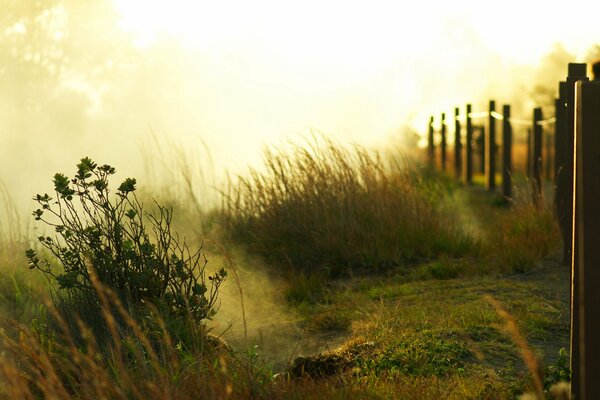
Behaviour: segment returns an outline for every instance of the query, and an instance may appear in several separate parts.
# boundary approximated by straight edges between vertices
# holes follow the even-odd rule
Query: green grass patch
[[[472,354],[464,341],[456,339],[451,332],[437,332],[429,330],[425,330],[416,334],[412,332],[408,334],[401,332],[379,352],[364,358],[359,357],[356,363],[355,372],[365,374],[373,373],[377,374],[388,373],[413,376],[425,376],[434,375],[440,377],[447,375],[452,372],[465,372],[466,361],[472,358]]]
[[[470,384],[458,398],[512,398],[532,389],[531,375],[510,332],[506,331],[502,320],[483,297],[490,294],[503,304],[516,321],[521,334],[527,339],[542,366],[546,366],[543,378],[554,383],[567,375],[560,357],[560,349],[568,345],[568,272],[555,263],[525,276],[516,275],[506,278],[471,276],[464,278],[411,281],[408,276],[387,279],[380,277],[366,277],[354,280],[329,293],[329,305],[319,305],[338,310],[359,308],[358,312],[351,313],[354,338],[373,345],[356,355],[357,364],[354,368],[355,379],[385,379],[394,376],[396,380],[403,381],[419,378],[436,379],[444,399],[456,396],[453,385],[456,379],[466,379]],[[434,394],[427,394],[422,398],[436,398]]]

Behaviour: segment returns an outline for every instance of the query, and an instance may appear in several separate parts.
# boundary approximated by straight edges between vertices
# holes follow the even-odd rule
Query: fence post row
[[[502,141],[503,149],[503,176],[502,180],[503,184],[503,196],[505,200],[510,200],[512,196],[512,186],[511,182],[512,172],[512,128],[510,122],[511,109],[509,105],[503,105],[503,127],[502,131],[503,135]]]
[[[459,119],[460,110],[457,106],[454,111],[454,120],[455,124],[454,131],[454,162],[455,172],[457,180],[460,180],[462,176],[462,155],[461,132],[461,127]]]
[[[446,124],[445,117],[446,117],[445,113],[441,113],[441,170],[445,172],[446,170],[446,162],[447,156],[446,152],[447,148],[446,131]]]
[[[495,180],[496,168],[496,160],[495,156],[496,146],[495,134],[496,130],[496,126],[494,114],[495,110],[495,101],[490,99],[489,104],[488,127],[488,132],[487,139],[485,142],[485,146],[487,150],[486,177],[487,175],[487,187],[490,191],[494,191],[496,184]]]
[[[538,107],[533,110],[533,152],[532,156],[533,184],[533,200],[537,207],[541,204],[543,183],[541,175],[542,165],[542,139],[543,131],[540,123],[543,118],[542,109]]]
[[[472,175],[473,171],[472,158],[472,152],[473,130],[471,117],[472,105],[467,103],[466,108],[466,145],[465,180],[468,185],[472,185]]]
[[[559,97],[555,101],[554,161],[555,195],[555,210],[561,229],[564,247],[563,262],[571,264],[571,383],[571,399],[600,399],[600,316],[600,290],[596,287],[600,279],[600,208],[600,180],[597,175],[600,168],[600,61],[594,65],[594,81],[590,82],[586,75],[586,64],[569,63],[566,82],[559,82]],[[534,191],[534,200],[538,205],[542,198],[542,109],[538,107],[533,111],[533,127],[528,130],[527,155],[527,175],[533,177]],[[486,174],[488,189],[495,189],[495,101],[489,101],[489,137],[485,140],[485,126],[476,126],[480,131],[481,166]],[[503,105],[503,194],[508,200],[511,196],[512,142],[511,114],[509,105]],[[471,104],[466,104],[466,135],[465,178],[466,184],[472,184],[473,162],[473,132]],[[461,152],[459,111],[455,108],[455,164],[457,176],[461,175]],[[446,137],[445,114],[442,113],[441,130],[442,170],[446,165]],[[429,160],[431,165],[435,165],[433,116],[429,123]],[[548,137],[546,158],[550,159],[550,137]],[[546,163],[546,174],[550,175],[551,165]]]
[[[574,155],[575,165],[574,173],[575,187],[575,209],[573,215],[574,227],[572,268],[574,293],[572,299],[572,333],[571,340],[572,396],[576,399],[600,399],[600,319],[598,315],[600,308],[600,291],[596,285],[600,280],[600,253],[599,249],[600,237],[600,180],[597,175],[600,168],[600,63],[594,65],[594,81],[589,82],[584,77],[574,85],[574,119],[575,151]]]

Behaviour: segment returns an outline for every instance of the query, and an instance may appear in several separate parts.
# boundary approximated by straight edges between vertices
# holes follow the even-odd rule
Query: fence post
[[[531,179],[532,177],[532,145],[532,129],[528,127],[527,132],[527,147],[526,168],[526,174],[527,178]]]
[[[566,151],[564,172],[565,178],[564,186],[565,196],[565,214],[572,217],[567,219],[564,235],[565,257],[564,261],[566,265],[573,264],[573,260],[577,258],[577,254],[573,255],[573,250],[577,253],[577,247],[572,246],[578,241],[578,234],[574,227],[574,209],[573,205],[574,195],[573,188],[575,171],[574,166],[574,159],[575,109],[574,105],[575,83],[580,80],[587,81],[586,70],[587,64],[569,63],[566,90]],[[580,329],[579,325],[580,315],[578,304],[579,300],[580,279],[578,268],[572,268],[571,282],[571,358],[572,382],[580,382],[580,349],[579,345]],[[572,385],[572,398],[580,399],[579,384]]]
[[[459,119],[459,115],[460,111],[457,106],[454,111],[454,123],[455,121],[454,136],[455,141],[454,146],[454,157],[455,171],[457,180],[460,180],[462,176],[462,154],[461,131],[461,127]]]
[[[555,115],[556,119],[555,126],[555,154],[554,170],[555,182],[555,195],[554,202],[555,212],[559,225],[561,234],[564,243],[568,237],[565,234],[565,229],[567,225],[567,219],[573,218],[565,214],[565,175],[566,139],[566,82],[559,82],[559,97],[555,101]],[[566,253],[567,244],[562,258],[564,258]]]
[[[434,121],[434,117],[432,116],[431,116],[429,121],[428,128],[428,161],[431,168],[435,168],[435,154],[434,133],[434,129],[433,125]]]
[[[533,151],[532,158],[533,166],[532,164],[533,174],[533,199],[536,206],[541,206],[543,184],[541,176],[542,164],[542,140],[543,130],[540,122],[543,120],[542,109],[539,107],[534,109],[533,114]]]
[[[544,177],[543,175],[544,180],[552,180],[552,173],[553,169],[552,167],[553,157],[551,157],[553,148],[551,139],[553,134],[551,128],[546,128],[545,133],[546,138],[541,140],[544,145],[545,151],[543,155],[544,161]]]
[[[600,399],[600,320],[600,291],[597,286],[600,279],[600,252],[598,246],[600,242],[600,211],[597,206],[600,202],[600,181],[597,176],[600,169],[600,94],[600,79],[590,82],[580,81],[575,84],[575,156],[575,208],[573,216],[575,227],[574,231],[572,269],[574,277],[578,274],[578,296],[574,298],[572,305],[572,314],[575,309],[579,309],[577,318],[571,323],[578,327],[577,335],[572,335],[572,345],[578,341],[578,358],[572,365],[573,374],[572,391],[576,399]]]
[[[441,169],[444,173],[446,170],[446,153],[447,145],[446,130],[445,113],[441,113]]]
[[[481,164],[480,165],[480,173],[485,176],[486,168],[486,155],[485,157],[486,149],[486,132],[485,125],[478,125],[478,128],[480,132],[480,136],[478,140],[480,147],[479,149],[480,153]]]
[[[554,140],[555,146],[555,151],[554,174],[557,187],[561,172],[564,168],[566,129],[566,93],[567,83],[563,81],[559,83],[559,97],[555,101],[555,115],[556,119],[555,126],[555,136]]]
[[[473,130],[471,116],[472,105],[467,103],[466,108],[466,160],[465,164],[466,172],[465,180],[468,185],[472,185],[472,174],[473,170],[472,157],[472,152]]]
[[[567,223],[564,230],[564,247],[565,249],[563,262],[568,266],[571,261],[571,245],[573,230],[573,222],[571,217],[573,213],[573,176],[574,166],[573,162],[574,150],[574,92],[575,82],[579,80],[587,80],[586,70],[587,66],[585,63],[568,63],[568,72],[566,88],[566,140],[564,166],[564,175],[565,179],[564,183],[565,203],[565,212]]]
[[[510,122],[510,118],[511,110],[510,105],[503,105],[503,136],[502,140],[503,150],[503,196],[506,201],[510,200],[512,196],[512,186],[511,182],[512,170],[512,128]]]
[[[495,112],[495,101],[490,99],[489,103],[488,132],[486,144],[487,152],[487,161],[486,165],[487,187],[490,191],[494,191],[496,186],[495,178],[496,170],[496,142],[495,137],[496,127],[495,118],[493,115]]]

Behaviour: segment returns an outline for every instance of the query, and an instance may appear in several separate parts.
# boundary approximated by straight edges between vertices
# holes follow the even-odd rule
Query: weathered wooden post
[[[588,66],[584,63],[568,63],[568,74],[566,84],[566,129],[564,169],[564,180],[563,184],[564,196],[564,213],[567,216],[563,234],[564,240],[564,249],[563,260],[565,265],[571,264],[571,246],[573,231],[573,222],[571,217],[573,213],[573,176],[574,166],[573,162],[574,150],[574,96],[575,82],[582,80],[588,81],[586,70]]]
[[[555,207],[557,212],[557,216],[560,222],[561,217],[559,212],[565,202],[561,197],[562,193],[560,193],[561,183],[561,172],[564,168],[564,165],[566,141],[566,82],[559,82],[559,97],[555,101],[555,120],[554,153],[554,168],[555,190]],[[564,224],[560,223],[561,227]]]
[[[485,176],[486,170],[486,154],[485,156],[486,150],[486,134],[485,125],[478,125],[478,128],[480,132],[480,137],[479,135],[478,140],[480,156],[481,163],[480,164],[480,173]]]
[[[571,323],[578,327],[578,332],[572,336],[572,352],[574,342],[578,342],[578,357],[572,365],[573,376],[572,383],[572,394],[574,399],[600,399],[600,313],[600,291],[597,286],[600,281],[600,211],[597,206],[600,202],[600,180],[597,175],[600,169],[600,81],[598,74],[592,82],[581,81],[576,83],[574,92],[575,104],[575,211],[573,215],[574,225],[573,255],[572,266],[573,276],[578,275],[578,295],[573,298],[572,311],[579,309],[577,317]]]
[[[447,147],[446,128],[445,113],[441,113],[441,143],[440,147],[441,151],[441,169],[444,173],[446,170],[446,163],[447,155],[446,153]]]
[[[542,109],[539,107],[534,109],[533,114],[533,151],[532,158],[533,166],[532,164],[533,176],[533,198],[534,202],[537,206],[541,206],[543,184],[541,175],[542,167],[542,140],[543,130],[540,122],[543,120]]]
[[[466,139],[465,170],[465,180],[468,185],[472,185],[472,172],[473,174],[472,152],[473,130],[471,116],[472,105],[467,103],[466,108]]]
[[[431,168],[435,168],[435,154],[434,133],[434,129],[433,125],[434,121],[434,117],[432,116],[431,116],[429,121],[428,128],[428,161]]]
[[[566,150],[564,176],[565,174],[565,214],[572,216],[567,221],[567,227],[564,233],[564,243],[566,260],[564,260],[567,265],[571,263],[571,358],[572,382],[580,382],[580,316],[579,299],[580,283],[579,268],[572,268],[573,260],[578,258],[577,247],[572,244],[578,242],[578,234],[574,226],[574,195],[573,187],[575,171],[574,167],[575,111],[575,83],[582,80],[587,82],[586,69],[586,64],[569,63],[566,90]],[[579,384],[572,385],[572,398],[580,400]]]
[[[503,105],[503,127],[502,131],[503,135],[502,141],[503,151],[503,196],[506,201],[510,200],[512,196],[512,186],[511,182],[512,172],[512,128],[510,122],[510,118],[511,110],[510,105]]]
[[[489,104],[488,127],[488,132],[486,144],[487,152],[486,174],[487,180],[487,187],[490,191],[494,191],[496,186],[495,180],[496,170],[496,142],[495,138],[496,126],[494,113],[495,113],[495,100],[490,100]]]
[[[532,129],[528,127],[527,132],[527,144],[526,171],[526,175],[530,180],[532,176]]]
[[[546,180],[552,180],[552,170],[553,172],[552,164],[553,160],[552,153],[553,146],[552,145],[553,141],[552,140],[552,133],[551,135],[552,130],[550,128],[546,128],[545,131],[546,138],[542,140],[545,150],[543,157],[544,159],[544,173],[543,178]]]
[[[460,180],[462,176],[462,154],[461,131],[461,127],[459,117],[460,111],[457,106],[454,111],[454,125],[455,123],[454,132],[454,160],[455,172],[457,180]]]
[[[563,263],[567,266],[571,261],[567,259],[569,252],[571,235],[567,230],[571,225],[572,216],[567,214],[568,190],[566,186],[567,179],[565,167],[567,154],[567,131],[566,108],[566,102],[567,82],[559,82],[559,96],[555,103],[555,114],[556,118],[555,127],[555,160],[554,164],[555,172],[555,195],[554,200],[555,214],[559,223],[559,227],[563,241]]]

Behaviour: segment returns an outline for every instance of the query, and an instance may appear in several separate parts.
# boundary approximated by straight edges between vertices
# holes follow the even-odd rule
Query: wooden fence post
[[[454,120],[455,124],[454,131],[454,157],[455,171],[457,180],[460,180],[462,176],[462,154],[461,131],[461,127],[459,119],[459,115],[460,111],[457,106],[454,111]]]
[[[574,209],[573,205],[574,197],[573,187],[574,181],[574,157],[575,109],[574,105],[575,83],[581,80],[587,81],[586,70],[587,64],[569,63],[568,68],[566,99],[566,137],[565,178],[565,214],[572,216],[567,221],[565,232],[565,239],[564,246],[566,250],[564,254],[566,265],[573,264],[573,260],[577,258],[577,254],[573,254],[573,250],[577,251],[577,247],[573,247],[573,243],[577,243],[578,234],[574,227]],[[580,278],[578,268],[572,268],[571,285],[571,358],[572,382],[580,382],[580,351],[579,344],[580,330],[579,326],[580,314],[578,305],[579,301]],[[572,398],[580,400],[579,385],[577,384],[571,387]]]
[[[533,172],[533,199],[536,206],[541,206],[543,184],[541,175],[542,165],[542,140],[543,130],[540,122],[543,120],[542,109],[538,107],[533,110],[533,149],[532,160],[533,164],[532,168]]]
[[[555,182],[555,195],[554,200],[555,214],[557,218],[562,238],[565,245],[565,249],[563,253],[563,261],[566,256],[568,244],[566,243],[567,237],[565,230],[568,225],[567,220],[573,217],[565,214],[565,203],[566,199],[565,186],[565,174],[566,142],[566,82],[559,82],[559,96],[555,103],[555,114],[556,118],[555,127],[555,155],[554,170]]]
[[[555,101],[555,115],[556,119],[555,126],[555,135],[554,140],[555,148],[554,177],[558,188],[558,183],[561,171],[564,167],[566,130],[566,87],[567,83],[563,81],[564,82],[559,82],[559,97]]]
[[[527,147],[526,168],[526,174],[527,178],[531,179],[532,177],[532,129],[528,127],[527,132]]]
[[[553,134],[551,129],[546,128],[545,133],[545,140],[543,137],[542,141],[545,149],[543,156],[544,160],[544,173],[543,178],[546,180],[552,180],[552,170],[553,172],[552,164],[553,160],[552,153],[553,146],[552,145],[552,138]]]
[[[447,155],[446,153],[447,147],[446,128],[445,113],[441,113],[441,146],[440,144],[441,150],[441,169],[444,173],[446,170],[446,163]]]
[[[512,196],[512,186],[511,182],[512,172],[512,128],[510,122],[510,118],[511,110],[510,105],[503,105],[503,137],[502,141],[503,149],[503,196],[506,201],[510,200]]]
[[[600,211],[598,207],[600,203],[600,180],[597,175],[600,170],[600,96],[600,79],[591,82],[579,81],[575,86],[575,189],[575,208],[573,216],[575,226],[574,230],[572,272],[578,274],[578,295],[572,303],[572,311],[578,307],[578,319],[571,321],[578,329],[578,334],[572,337],[572,343],[578,342],[578,359],[572,365],[573,372],[572,391],[576,399],[600,399],[600,314],[600,291],[597,286],[600,281]]]
[[[565,203],[565,215],[568,216],[565,228],[565,236],[564,246],[566,250],[564,253],[564,264],[568,266],[571,262],[571,246],[573,230],[573,222],[571,217],[573,213],[573,186],[574,166],[573,162],[574,150],[574,92],[575,82],[588,79],[586,73],[587,65],[584,63],[569,63],[566,90],[566,140],[564,166],[564,175],[565,179],[564,183]]]
[[[434,129],[433,125],[434,121],[434,117],[432,116],[431,116],[429,121],[428,128],[428,161],[431,168],[435,168],[435,154],[434,133]]]
[[[489,105],[488,128],[488,132],[486,144],[487,152],[486,174],[487,180],[487,187],[490,191],[494,191],[496,186],[495,180],[496,170],[496,142],[495,137],[496,127],[495,118],[493,115],[495,112],[495,101],[490,99]]]
[[[465,167],[466,171],[465,180],[468,185],[472,185],[472,174],[473,170],[472,155],[473,130],[471,116],[472,105],[467,103],[466,108],[466,144]]]
[[[485,156],[486,150],[486,145],[485,147],[486,141],[486,132],[485,125],[478,125],[478,128],[480,132],[480,135],[478,139],[478,143],[480,146],[479,150],[480,152],[480,161],[481,159],[480,168],[480,173],[485,176],[486,170],[486,154]]]

